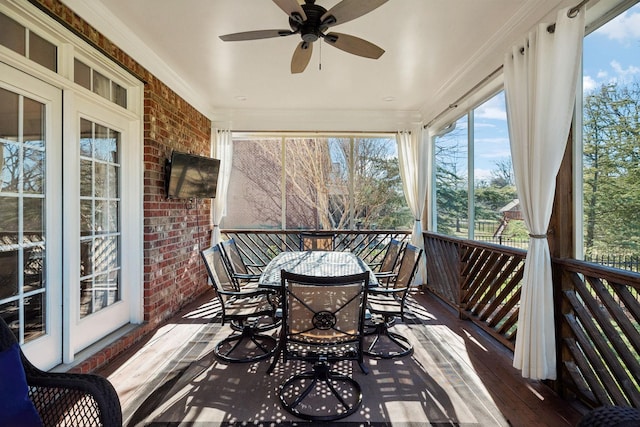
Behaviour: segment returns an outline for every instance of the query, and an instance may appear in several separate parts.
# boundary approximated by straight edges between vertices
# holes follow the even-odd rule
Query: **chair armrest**
[[[266,295],[268,296],[275,295],[278,293],[275,289],[263,288],[257,288],[249,290],[241,291],[217,291],[221,294],[224,295],[240,297],[250,297],[262,295]]]
[[[259,274],[247,274],[237,273],[233,273],[233,277],[239,279],[243,279],[253,281],[253,280],[257,280],[262,276]]]
[[[258,268],[262,268],[266,266],[266,264],[262,263],[264,264],[247,263],[248,264],[244,264],[248,267]]]
[[[387,271],[385,272],[374,272],[374,275],[378,278],[390,278],[397,277],[397,272]]]
[[[118,396],[112,385],[106,378],[92,374],[53,373],[41,371],[29,364],[29,367],[25,366],[25,370],[29,387],[29,395],[39,413],[44,425],[56,425],[62,422],[69,421],[75,425],[115,427],[122,426],[122,411]]]
[[[372,270],[382,265],[382,262],[380,261],[376,262],[371,262],[367,263],[368,265]]]
[[[367,288],[367,292],[368,294],[377,295],[389,295],[393,296],[393,295],[405,292],[407,289],[406,287],[398,288],[371,287],[373,288]]]

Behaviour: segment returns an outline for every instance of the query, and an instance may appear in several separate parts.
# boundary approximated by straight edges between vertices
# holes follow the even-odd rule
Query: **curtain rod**
[[[590,0],[583,0],[575,6],[569,9],[567,13],[567,17],[572,18],[576,17],[582,7],[586,5]],[[547,31],[550,33],[554,33],[556,24],[554,24],[556,23],[552,24],[547,27]]]
[[[457,108],[459,104],[463,101],[470,95],[490,80],[495,77],[495,75],[503,70],[503,65],[500,66],[479,82],[466,92],[439,114],[423,127],[423,130],[431,126],[435,122],[451,110]],[[567,17],[573,18],[578,14],[581,8],[587,4],[591,0],[583,0],[575,6],[569,9],[567,13]],[[555,23],[547,26],[547,31],[551,33],[555,32]]]
[[[484,78],[461,96],[457,100],[452,103],[443,111],[433,118],[430,122],[423,126],[424,129],[428,128],[435,122],[451,110],[457,108],[459,104],[475,91],[481,87],[490,80],[494,78],[497,74],[501,72],[503,68],[503,65],[500,66]]]

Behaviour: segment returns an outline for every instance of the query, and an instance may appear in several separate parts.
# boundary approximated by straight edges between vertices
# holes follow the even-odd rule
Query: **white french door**
[[[64,223],[65,235],[70,237],[64,242],[64,252],[68,257],[64,272],[65,282],[70,284],[68,302],[72,309],[65,313],[65,322],[69,324],[69,339],[65,341],[65,361],[71,361],[76,353],[131,320],[130,289],[126,256],[131,256],[123,232],[129,220],[124,211],[128,202],[123,196],[128,181],[125,169],[130,166],[127,151],[131,145],[131,119],[78,94],[69,94],[69,103],[65,94],[65,103],[72,106],[73,111],[64,111],[68,120],[64,132],[75,136],[66,140],[64,155],[64,175],[65,187],[64,198],[65,216]]]
[[[84,95],[62,90],[0,62],[0,315],[14,331],[29,359],[40,368],[49,369],[61,363],[71,363],[80,351],[127,323],[139,321],[140,255],[139,142],[136,132],[140,124],[129,115]]]
[[[0,314],[13,330],[30,360],[39,367],[50,368],[61,362],[62,358],[62,219],[61,175],[62,161],[62,90],[0,62]]]

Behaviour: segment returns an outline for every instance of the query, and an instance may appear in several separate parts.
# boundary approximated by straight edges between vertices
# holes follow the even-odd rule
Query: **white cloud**
[[[488,181],[491,179],[492,175],[492,170],[488,169],[476,168],[474,170],[474,178],[476,181],[480,180],[484,180]]]
[[[587,93],[593,91],[598,85],[597,81],[595,80],[590,76],[589,75],[585,75],[584,77],[583,75],[583,92]]]
[[[633,13],[625,12],[614,19],[596,31],[596,33],[601,34],[612,40],[615,40],[624,43],[630,42],[640,37],[640,13]]]
[[[504,102],[504,98],[496,96],[492,98],[483,104],[476,108],[475,113],[476,117],[484,119],[507,120],[505,107]]]
[[[624,69],[619,62],[614,60],[610,64],[612,68],[618,76],[620,80],[627,81],[633,79],[633,76],[640,73],[640,68],[635,66],[631,65]]]
[[[507,120],[506,113],[505,109],[503,108],[492,107],[488,106],[489,107],[482,108],[482,107],[476,110],[477,117],[482,118],[488,119]]]
[[[491,123],[482,122],[480,123],[474,123],[474,127],[477,128],[485,128],[494,129],[498,127],[496,125]]]

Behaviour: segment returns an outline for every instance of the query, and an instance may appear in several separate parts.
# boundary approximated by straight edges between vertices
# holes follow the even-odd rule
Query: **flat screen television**
[[[173,151],[170,162],[167,165],[167,197],[177,199],[187,199],[216,198],[217,183],[220,165],[220,160],[216,159],[182,152],[177,151]]]

